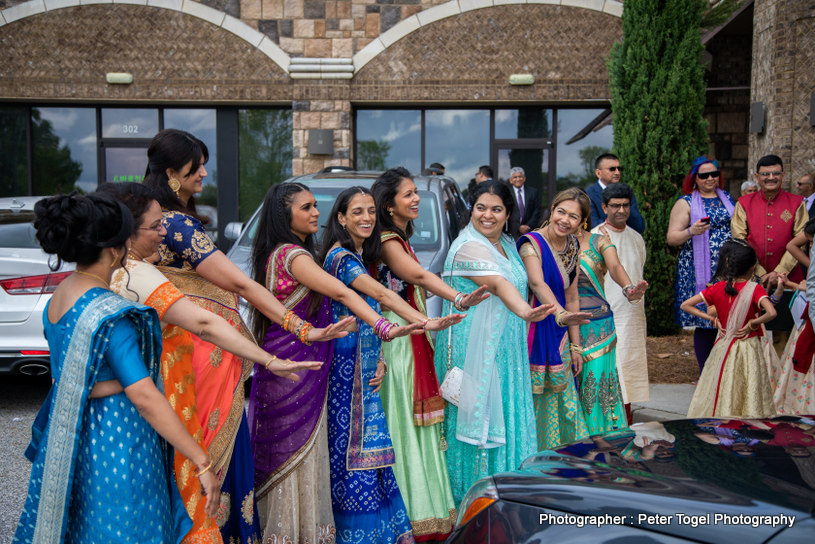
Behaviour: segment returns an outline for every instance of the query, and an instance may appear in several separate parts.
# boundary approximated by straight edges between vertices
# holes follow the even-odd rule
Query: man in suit
[[[512,168],[511,167],[509,180],[517,206],[517,213],[515,218],[511,219],[510,226],[513,237],[517,239],[521,235],[525,234],[534,229],[540,227],[541,219],[541,214],[539,193],[535,187],[525,185],[526,178],[524,168],[517,166]]]
[[[595,171],[598,181],[587,188],[586,192],[591,202],[591,226],[598,226],[606,220],[606,215],[602,207],[602,192],[608,186],[615,183],[619,183],[622,171],[618,157],[610,153],[606,153],[599,156],[595,161]],[[645,231],[645,222],[638,209],[636,198],[631,201],[630,215],[626,224],[641,234]]]
[[[493,169],[488,165],[481,165],[479,168],[474,177],[469,184],[465,195],[471,209],[474,203],[471,199],[477,185],[485,181],[493,180]]]
[[[807,174],[800,177],[796,183],[798,191],[804,198],[804,205],[808,212],[809,219],[815,217],[815,175],[811,174]]]

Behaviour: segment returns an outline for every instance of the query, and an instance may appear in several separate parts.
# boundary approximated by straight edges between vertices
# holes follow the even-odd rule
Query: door
[[[500,143],[496,141],[493,164],[496,168],[495,179],[508,183],[510,176],[511,168],[519,166],[524,169],[526,180],[525,185],[537,188],[541,199],[538,205],[545,210],[555,193],[555,186],[554,169],[551,163],[553,156],[551,142],[532,142],[526,141],[522,142],[516,141],[509,143]]]

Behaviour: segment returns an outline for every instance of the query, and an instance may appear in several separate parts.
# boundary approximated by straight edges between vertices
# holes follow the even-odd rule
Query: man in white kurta
[[[632,305],[623,294],[622,289],[607,272],[604,282],[606,296],[612,310],[617,335],[616,356],[616,364],[621,383],[623,401],[627,406],[632,402],[643,402],[649,400],[649,386],[646,347],[646,320],[644,306],[641,300]],[[608,186],[602,193],[603,202],[602,207],[607,216],[605,222],[595,227],[592,232],[604,232],[608,234],[616,248],[621,263],[628,274],[632,283],[636,285],[643,280],[643,271],[646,260],[646,250],[644,241],[641,235],[626,224],[630,213],[633,191],[629,186],[619,183]]]

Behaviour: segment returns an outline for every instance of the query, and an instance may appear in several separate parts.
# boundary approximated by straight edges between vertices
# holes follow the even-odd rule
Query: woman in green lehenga
[[[578,289],[581,311],[591,313],[590,323],[580,326],[583,365],[580,377],[580,398],[590,435],[626,428],[628,424],[623,404],[615,353],[617,337],[610,305],[605,297],[604,280],[607,270],[613,280],[623,288],[623,293],[631,304],[641,300],[647,288],[647,282],[643,281],[634,286],[619,260],[616,249],[607,234],[593,234],[587,231],[586,224],[580,232],[580,272],[578,282]]]
[[[380,392],[396,457],[393,470],[408,512],[416,541],[443,540],[452,530],[456,515],[444,453],[440,448],[444,406],[433,364],[434,351],[428,334],[401,337],[381,346],[388,369]],[[384,172],[371,187],[377,206],[377,221],[382,229],[382,260],[377,264],[376,278],[386,287],[395,292],[416,310],[425,314],[425,289],[456,305],[462,312],[487,297],[485,286],[468,295],[456,291],[434,274],[424,269],[418,261],[409,242],[413,229],[413,220],[418,219],[420,198],[415,183],[406,169],[399,167]],[[398,324],[407,323],[392,311],[383,311],[383,317]]]

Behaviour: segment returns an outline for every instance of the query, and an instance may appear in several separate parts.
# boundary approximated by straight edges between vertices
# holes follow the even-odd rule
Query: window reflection
[[[97,186],[97,159],[96,116],[94,108],[32,108],[31,119],[33,154],[33,191],[35,195],[50,195],[60,192],[69,192],[76,189],[91,193]]]
[[[509,109],[500,109],[495,111],[495,138],[502,139],[545,138],[552,138],[552,110],[535,107],[529,108]]]
[[[268,110],[240,110],[238,119],[239,127],[239,216],[241,221],[247,221],[261,204],[269,186],[281,182],[292,175],[292,110],[270,109]]]
[[[613,145],[613,132],[610,122],[610,115],[603,115],[611,110],[597,109],[573,109],[571,110],[558,110],[557,155],[556,171],[557,177],[557,191],[572,186],[585,187],[596,181],[594,162],[597,156],[610,151]]]
[[[173,128],[186,131],[203,141],[209,151],[209,159],[205,166],[207,174],[203,181],[203,190],[201,194],[196,196],[196,204],[199,208],[201,205],[212,207],[212,211],[204,208],[203,212],[208,212],[215,223],[215,214],[214,210],[217,206],[217,185],[218,181],[217,160],[216,109],[185,109],[164,109],[164,128]],[[211,228],[213,223],[206,227]]]
[[[418,174],[421,167],[421,112],[417,110],[359,110],[357,114],[356,157],[357,170],[383,170],[397,166],[402,166],[408,169],[411,173]]]
[[[0,108],[0,197],[6,197],[23,196],[28,194],[28,170],[27,149],[25,136],[27,119],[25,107],[4,106]]]
[[[427,110],[425,114],[426,129],[425,152],[427,163],[439,162],[445,166],[445,175],[455,179],[460,189],[465,189],[478,167],[490,162],[489,154],[490,146],[489,129],[490,123],[489,110]]]

